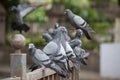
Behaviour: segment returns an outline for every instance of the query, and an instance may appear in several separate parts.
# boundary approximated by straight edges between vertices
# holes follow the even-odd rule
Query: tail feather
[[[35,63],[33,64],[28,68],[32,71],[31,72],[37,69],[38,69],[38,65],[36,65]]]

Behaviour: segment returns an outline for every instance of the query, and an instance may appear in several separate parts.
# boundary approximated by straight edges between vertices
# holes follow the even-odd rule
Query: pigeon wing
[[[43,49],[43,53],[44,52],[48,55],[56,55],[57,51],[58,53],[58,48],[59,48],[57,44],[54,42],[53,41],[49,42]]]
[[[75,15],[73,18],[74,23],[78,26],[76,27],[79,27],[84,28],[86,24],[87,23],[83,20],[85,19],[83,19],[79,16]]]
[[[57,65],[43,52],[39,49],[37,49],[35,56],[37,60],[41,61],[43,65],[56,71],[57,73],[58,74],[63,77],[67,77],[67,73],[65,72]]]
[[[27,3],[23,3],[25,4],[19,4],[17,8],[19,9],[21,17],[24,18],[27,14],[32,12],[32,11],[36,9],[36,7],[34,7]]]

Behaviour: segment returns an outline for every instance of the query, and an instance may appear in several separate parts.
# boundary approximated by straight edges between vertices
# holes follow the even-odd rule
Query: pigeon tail
[[[39,66],[34,63],[35,64],[33,64],[28,68],[32,71],[31,72],[37,69],[38,69]]]

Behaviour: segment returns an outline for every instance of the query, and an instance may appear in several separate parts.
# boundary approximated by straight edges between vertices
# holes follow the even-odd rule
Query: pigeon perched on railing
[[[26,15],[30,13],[37,8],[35,7],[34,7],[27,3],[23,3],[25,4],[20,4],[17,6],[12,6],[11,10],[14,12],[15,16],[14,20],[13,21],[11,26],[13,30],[16,30],[20,32],[21,34],[23,30],[25,32],[26,32],[30,29],[28,25],[25,23],[24,23],[23,19]]]
[[[76,32],[75,38],[72,40],[71,40],[69,44],[71,45],[74,52],[79,60],[81,64],[86,65],[88,64],[85,62],[86,57],[87,58],[89,54],[90,53],[86,53],[84,49],[81,48],[82,42],[80,39],[83,33],[82,30],[78,29]]]
[[[42,35],[42,37],[46,40],[44,41],[49,42],[53,40],[53,38],[48,32],[44,32]]]
[[[59,34],[60,33],[56,33],[56,37],[54,37],[54,39],[47,44],[43,49],[43,53],[44,52],[49,56],[51,60],[55,61],[56,63],[57,64],[65,71],[68,73],[68,78],[70,75],[70,71],[69,66],[68,59],[66,55],[65,50],[62,45],[60,38],[59,40],[60,35],[57,39],[57,37]]]
[[[34,45],[35,44],[30,43],[29,46],[29,53],[34,63],[38,65],[38,66],[42,66],[42,68],[45,68],[46,67],[51,69],[55,71],[56,71],[56,73],[63,77],[67,77],[66,72],[53,61],[42,51],[40,49],[36,49]]]
[[[59,39],[61,43],[65,50],[66,56],[67,56],[69,60],[71,60],[74,66],[77,70],[79,70],[78,65],[79,63],[74,52],[73,51],[73,50],[69,44],[68,42],[70,39],[68,35],[68,33],[67,29],[63,26],[60,26],[56,29],[55,29],[54,33],[58,35],[56,35],[55,34],[54,39],[57,38]]]
[[[89,32],[94,32],[94,31],[84,19],[77,15],[73,13],[70,9],[66,9],[65,12],[65,14],[70,22],[72,26],[73,26],[77,29],[81,29],[85,35],[88,39],[92,39],[91,38],[89,34]]]

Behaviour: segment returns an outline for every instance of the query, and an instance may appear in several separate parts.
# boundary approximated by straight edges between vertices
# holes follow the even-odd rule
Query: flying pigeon
[[[30,43],[29,46],[29,53],[34,63],[40,66],[42,66],[42,68],[45,68],[46,67],[51,69],[55,71],[56,71],[56,73],[63,77],[66,77],[66,73],[63,69],[62,71],[62,68],[61,68],[50,59],[44,52],[39,49],[36,49],[33,43]]]
[[[25,32],[26,32],[30,29],[27,24],[24,23],[23,18],[28,14],[37,8],[29,5],[31,4],[25,3],[24,4],[20,4],[17,6],[12,6],[11,10],[14,12],[15,16],[14,20],[13,21],[11,26],[13,30],[18,30],[21,34],[23,30]]]
[[[65,13],[67,17],[71,24],[72,25],[77,29],[81,29],[87,38],[91,40],[91,38],[88,32],[94,32],[94,31],[84,19],[77,15],[73,13],[70,9],[66,9]]]

